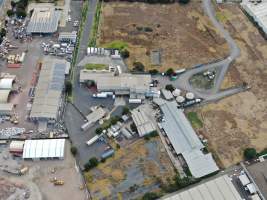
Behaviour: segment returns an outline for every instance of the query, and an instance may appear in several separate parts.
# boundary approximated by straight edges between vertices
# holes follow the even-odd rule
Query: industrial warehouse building
[[[62,159],[64,158],[65,140],[66,139],[41,139],[39,140],[25,140],[23,151],[23,159],[31,159],[35,160],[44,159]]]
[[[139,107],[131,111],[133,120],[137,128],[138,133],[140,137],[142,137],[156,130],[156,128],[153,123],[149,120],[146,114],[140,105]]]
[[[2,73],[0,76],[0,116],[3,115],[11,115],[13,111],[13,107],[14,107],[12,103],[8,103],[9,97],[10,94],[13,88],[13,84],[16,78],[16,76],[15,75],[11,75],[7,73]]]
[[[203,153],[204,146],[193,129],[190,123],[183,113],[183,111],[177,108],[177,103],[174,101],[170,102],[164,101],[166,100],[157,101],[164,116],[164,121],[160,123],[163,129],[170,141],[177,155],[182,155],[182,156],[186,162],[189,169],[191,173],[195,178],[199,178],[205,176],[214,172],[218,171],[219,169],[214,160],[211,153],[206,153],[208,154]]]
[[[40,33],[44,34],[48,34],[55,33],[56,32],[58,28],[61,11],[57,10],[56,11],[54,7],[42,7],[44,8],[39,7],[38,8],[34,8],[31,18],[29,22],[26,30],[28,34],[32,34],[36,33],[40,34]]]
[[[35,91],[35,95],[30,114],[30,120],[47,123],[54,123],[59,115],[59,111],[62,104],[62,98],[61,100],[62,92],[64,87],[65,75],[66,61],[57,59],[48,59],[48,58],[43,61],[42,68],[39,75],[39,79]]]
[[[114,72],[104,71],[100,71],[88,70],[84,69],[80,71],[80,83],[84,83],[88,81],[93,81],[97,84],[97,88],[99,92],[113,92],[117,95],[129,95],[133,97],[134,98],[145,98],[145,94],[149,92],[150,91],[151,75],[147,74],[138,74],[122,73],[118,75],[115,75]]]
[[[224,175],[217,178],[204,183],[191,188],[182,192],[179,192],[175,194],[171,194],[166,196],[161,199],[164,200],[242,200],[241,196],[240,195],[228,176]]]
[[[241,6],[254,20],[263,31],[266,35],[267,37],[267,14],[266,16],[267,8],[267,1],[263,0],[260,2],[256,0],[255,1],[247,0],[243,0],[241,4]]]

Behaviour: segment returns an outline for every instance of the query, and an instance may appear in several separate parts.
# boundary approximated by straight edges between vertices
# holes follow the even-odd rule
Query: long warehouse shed
[[[194,177],[199,178],[215,172],[219,170],[210,152],[206,154],[202,152],[204,146],[198,137],[187,118],[185,116],[182,110],[178,109],[175,101],[170,102],[162,101],[160,108],[163,113],[165,121],[161,122],[161,125],[169,139],[177,155],[181,154],[185,160],[188,166],[190,171]]]
[[[62,103],[61,97],[62,91],[64,87],[65,75],[66,62],[64,60],[54,59],[48,59],[47,57],[44,61],[41,69],[37,86],[36,85],[35,95],[30,115],[30,119],[34,121],[44,121],[54,123],[57,118],[59,114],[59,109]]]
[[[217,178],[201,184],[187,190],[173,194],[167,195],[160,199],[165,200],[241,200],[243,199],[236,188],[235,187],[230,178],[226,175]]]

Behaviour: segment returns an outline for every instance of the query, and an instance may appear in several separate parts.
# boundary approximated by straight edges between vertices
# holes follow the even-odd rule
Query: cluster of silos
[[[195,96],[193,93],[189,92],[187,92],[183,97],[182,92],[180,89],[175,89],[172,93],[175,98],[177,102],[177,103],[181,104],[185,102],[187,100],[192,100],[196,97]]]

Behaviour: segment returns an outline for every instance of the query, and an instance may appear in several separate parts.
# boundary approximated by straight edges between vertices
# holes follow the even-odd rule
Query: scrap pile
[[[0,129],[0,137],[3,138],[9,138],[9,137],[23,134],[25,132],[25,128],[11,127],[10,128]]]

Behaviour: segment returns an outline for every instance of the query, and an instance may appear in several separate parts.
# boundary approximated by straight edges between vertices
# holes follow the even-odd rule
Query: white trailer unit
[[[84,131],[86,131],[90,128],[91,124],[92,123],[88,122],[86,123],[81,126],[81,130]]]
[[[93,94],[93,97],[98,98],[107,98],[108,96],[108,94],[106,93],[96,93],[98,94]]]
[[[141,104],[142,102],[142,100],[140,99],[129,99],[129,103],[132,104]]]
[[[85,143],[88,145],[89,146],[95,143],[101,136],[102,135],[97,135],[95,136]]]

